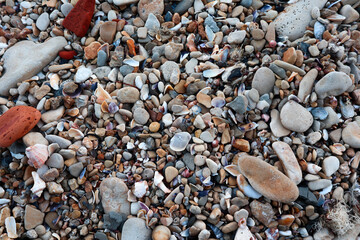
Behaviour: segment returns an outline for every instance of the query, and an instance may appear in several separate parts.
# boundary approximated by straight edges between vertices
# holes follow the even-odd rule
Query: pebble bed
[[[298,239],[311,240],[360,240],[360,179],[357,175],[360,159],[360,86],[360,41],[360,0],[179,0],[43,0],[25,1],[1,0],[0,8],[0,240],[19,239],[63,240],[67,239],[132,240],[183,240],[187,239],[256,240]]]

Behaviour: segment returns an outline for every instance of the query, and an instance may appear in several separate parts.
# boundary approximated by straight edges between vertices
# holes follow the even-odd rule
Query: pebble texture
[[[127,195],[128,189],[125,183],[121,179],[113,177],[106,179],[102,181],[100,187],[100,191],[102,199],[102,205],[104,209],[105,213],[113,212],[122,213],[129,215],[130,213],[130,204],[127,199]]]

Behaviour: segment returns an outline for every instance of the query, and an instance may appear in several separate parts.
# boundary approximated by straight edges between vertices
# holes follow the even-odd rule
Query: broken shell
[[[154,184],[164,192],[166,193],[170,193],[171,192],[165,185],[162,181],[164,178],[158,171],[156,171],[154,177]]]
[[[141,89],[142,88],[144,84],[140,76],[136,76],[135,80],[135,84],[138,89]]]
[[[127,59],[126,59],[122,62],[133,67],[139,67],[140,63],[137,61],[131,58]]]
[[[70,128],[72,129],[68,129],[70,130],[68,131],[69,137],[75,138],[77,140],[81,139],[85,136],[84,135],[80,130],[74,128]]]
[[[255,238],[247,226],[245,218],[241,218],[238,224],[239,226],[239,227],[236,233],[234,240],[255,240]]]
[[[226,103],[225,99],[221,97],[216,97],[211,100],[211,105],[214,107],[219,108],[223,107]]]
[[[107,102],[105,101],[103,101],[101,105],[101,108],[102,112],[108,112],[109,106]]]
[[[134,188],[133,193],[136,197],[141,198],[145,195],[148,188],[148,185],[146,181],[142,181],[140,182],[136,182]]]
[[[204,71],[203,70],[203,75],[204,77],[209,78],[215,77],[221,74],[226,70],[224,69],[209,69]]]
[[[97,88],[95,92],[95,96],[97,97],[96,102],[100,104],[104,102],[103,101],[107,100],[111,100],[112,99],[109,93],[103,89],[103,88],[98,82],[97,87]]]
[[[70,108],[72,109],[67,109],[66,111],[66,115],[68,115],[74,117],[78,115],[79,113],[79,109],[77,108]]]
[[[48,149],[48,148],[46,145],[42,144],[36,144],[27,148],[26,149],[26,155],[29,159],[28,162],[30,166],[34,166],[36,168],[41,168],[45,163],[49,156]]]
[[[59,90],[59,86],[60,78],[58,74],[54,73],[50,73],[49,76],[50,82],[50,86],[55,90]]]
[[[312,174],[317,174],[322,168],[319,166],[315,164],[309,163],[307,165],[307,171]]]
[[[46,187],[46,186],[45,182],[41,179],[37,172],[33,171],[32,174],[32,175],[34,182],[33,187],[31,189],[32,193],[33,193],[39,197],[40,197],[43,191]]]

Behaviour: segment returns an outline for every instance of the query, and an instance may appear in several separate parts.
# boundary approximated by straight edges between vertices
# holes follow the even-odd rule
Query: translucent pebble
[[[189,142],[191,138],[191,136],[189,133],[185,132],[181,132],[175,134],[170,141],[170,148],[174,151],[181,151],[185,150],[185,149]]]

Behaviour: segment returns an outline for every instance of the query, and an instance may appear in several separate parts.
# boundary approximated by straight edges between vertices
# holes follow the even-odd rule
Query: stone
[[[115,212],[119,213],[123,213],[127,215],[131,214],[130,213],[130,204],[127,199],[128,188],[126,184],[121,179],[114,177],[109,177],[111,178],[107,178],[101,182],[100,187],[101,200],[105,213]],[[121,235],[124,235],[124,231],[123,234]]]
[[[248,104],[248,100],[245,96],[241,95],[239,95],[231,102],[227,104],[227,106],[234,110],[236,113],[240,114],[244,114],[246,111]]]
[[[121,236],[121,240],[147,240],[151,239],[152,230],[151,229],[146,227],[145,222],[145,220],[138,218],[129,218],[124,224]]]
[[[340,14],[346,17],[345,21],[342,23],[348,24],[346,23],[351,23],[358,20],[359,18],[359,14],[353,7],[352,9],[351,5],[346,4],[348,5],[344,5],[340,10]]]
[[[181,50],[183,50],[183,44],[170,42],[171,43],[166,44],[165,49],[165,57],[169,60],[174,61],[178,59],[180,55]]]
[[[177,63],[173,61],[166,61],[160,68],[161,71],[165,81],[169,81],[174,84],[176,84],[179,82],[180,78],[180,69]]]
[[[315,69],[312,69],[304,76],[299,85],[298,98],[303,102],[304,102],[305,98],[310,95],[315,81],[318,75],[318,70],[314,68]]]
[[[140,0],[113,0],[113,3],[118,6],[128,5],[131,4],[136,3]]]
[[[253,29],[251,32],[251,34],[253,38],[253,39],[258,40],[260,40],[264,38],[265,34],[263,30],[261,29]]]
[[[283,61],[288,62],[286,63],[294,64],[296,62],[297,56],[297,55],[296,51],[294,47],[291,47],[289,48],[284,52],[283,57]]]
[[[60,148],[65,149],[69,146],[71,145],[71,141],[56,135],[46,135],[45,139],[46,138],[50,143],[56,143],[58,144]]]
[[[64,166],[64,160],[62,156],[58,153],[53,153],[50,157],[46,162],[46,165],[53,168],[62,169]]]
[[[292,131],[299,132],[304,132],[306,131],[312,126],[313,122],[313,117],[309,111],[299,104],[297,102],[290,100],[282,107],[280,114],[280,119],[283,126],[288,129]]]
[[[270,127],[272,134],[276,137],[283,137],[288,135],[292,132],[291,131],[285,128],[282,124],[280,118],[280,114],[278,110],[274,109],[272,109],[270,114],[271,118]]]
[[[81,67],[77,69],[77,71],[75,75],[75,82],[78,83],[82,83],[86,81],[92,74],[92,70],[83,66],[81,66]]]
[[[64,114],[65,112],[65,108],[66,107],[62,106],[57,109],[48,111],[42,114],[41,116],[41,120],[46,123],[48,123],[60,120]]]
[[[350,145],[350,147],[356,148],[360,148],[360,128],[357,122],[351,122],[347,124],[347,126],[343,129],[342,134],[342,139],[345,143]]]
[[[56,230],[60,229],[60,227],[58,223],[56,224],[54,224],[58,221],[56,221],[58,217],[58,214],[55,212],[48,212],[46,215],[44,220],[45,222],[51,229]]]
[[[255,200],[250,203],[250,207],[252,215],[258,220],[266,226],[268,226],[272,220],[275,215],[275,213],[270,203],[262,203],[256,200]]]
[[[51,90],[50,86],[43,84],[45,85],[43,85],[35,91],[34,96],[37,100],[40,100],[48,94]]]
[[[45,12],[41,14],[38,18],[36,22],[36,26],[39,30],[44,31],[46,30],[50,23],[49,14],[46,12]]]
[[[145,25],[146,28],[150,31],[155,31],[159,29],[160,27],[160,23],[156,16],[152,13],[150,13],[147,18]]]
[[[244,40],[246,36],[246,31],[242,30],[240,31],[236,31],[232,32],[228,35],[228,39],[227,40],[229,44],[241,44]]]
[[[74,7],[70,12],[65,18],[62,24],[64,27],[76,34],[76,36],[81,37],[85,36],[90,25],[95,8],[95,0],[78,0]]]
[[[284,142],[278,141],[272,144],[273,149],[280,160],[282,164],[283,169],[286,175],[297,185],[302,181],[302,171],[294,153],[288,144]]]
[[[327,179],[320,179],[318,180],[312,181],[308,183],[308,186],[310,190],[314,191],[323,189],[328,187],[332,185],[332,181]]]
[[[100,36],[102,40],[110,44],[112,43],[115,36],[117,27],[117,23],[114,21],[107,21],[109,22],[104,22],[100,27]]]
[[[322,167],[323,170],[326,175],[326,176],[330,176],[334,174],[338,170],[340,166],[340,162],[338,158],[334,156],[329,156],[331,157],[328,157],[323,160]]]
[[[102,45],[98,42],[94,41],[84,48],[85,56],[86,59],[91,60],[96,58],[97,56],[97,51],[101,46]]]
[[[299,197],[299,191],[295,183],[292,181],[275,167],[256,157],[245,155],[238,154],[234,156],[233,162],[237,162],[240,171],[247,179],[252,187],[258,192],[271,200],[287,203],[294,201]],[[273,186],[270,189],[269,186]]]
[[[161,225],[159,225],[155,227],[152,233],[152,239],[155,240],[169,240],[171,236],[171,232],[169,228],[165,226]]]
[[[323,128],[330,128],[331,126],[340,122],[340,119],[336,112],[334,111],[332,107],[324,107],[325,111],[327,111],[328,115],[326,119],[322,121],[320,121],[324,124]]]
[[[260,67],[256,72],[253,78],[251,87],[257,89],[258,91],[260,96],[266,93],[268,93],[272,91],[274,87],[275,81],[275,76],[273,72],[269,68],[265,67]]]
[[[1,88],[0,89],[0,95],[8,96],[10,88],[14,88],[18,83],[31,78],[39,72],[55,58],[60,50],[67,45],[67,40],[63,37],[54,37],[45,42],[40,44],[36,44],[32,41],[22,41],[17,43],[8,49],[3,56],[5,73],[3,75],[0,79]],[[21,71],[18,71],[18,66],[21,66]]]
[[[82,171],[84,167],[82,162],[78,162],[73,164],[68,168],[68,170],[73,177],[79,177],[79,176]]]
[[[180,133],[176,133],[171,139],[170,142],[170,146],[171,150],[176,151],[181,151],[185,150],[186,147],[191,139],[191,135],[187,132],[178,132]]]
[[[227,234],[228,233],[234,232],[234,231],[238,229],[238,224],[235,222],[231,222],[227,224],[222,227],[221,230],[222,232]]]
[[[65,17],[68,15],[73,8],[73,5],[70,3],[65,3],[61,5],[61,11]]]
[[[349,90],[352,86],[352,81],[350,77],[346,74],[342,72],[331,72],[327,74],[315,84],[315,91],[320,99],[327,98],[325,97],[332,96],[338,96]]]
[[[25,229],[28,230],[33,229],[39,225],[41,225],[43,222],[45,214],[43,213],[39,210],[35,208],[30,206],[31,205],[26,205],[25,209],[24,224]]]
[[[150,117],[149,113],[143,108],[137,108],[134,112],[133,117],[134,115],[134,120],[138,123],[144,125],[146,124]]]
[[[49,145],[49,143],[41,133],[37,132],[30,132],[21,138],[26,146],[31,146],[36,144],[40,144]]]
[[[139,90],[133,87],[123,87],[118,91],[117,96],[118,100],[122,103],[135,103],[138,99],[139,101],[140,94]]]
[[[249,152],[250,150],[250,145],[249,141],[248,141],[244,139],[235,139],[233,142],[233,147],[243,152]]]
[[[104,214],[104,223],[103,227],[112,231],[114,231],[118,229],[122,229],[124,223],[127,219],[127,215],[123,214],[125,213],[109,212],[111,213]]]
[[[150,13],[155,15],[157,14],[162,15],[164,10],[164,0],[140,0],[138,4],[138,12],[140,17],[145,21],[146,21]]]
[[[32,107],[26,106],[15,106],[10,109],[0,116],[0,147],[8,147],[12,144],[17,140],[21,138],[31,130],[40,120],[41,114],[38,110]]]
[[[182,0],[181,2],[177,4],[174,10],[175,13],[179,13],[181,15],[188,11],[193,5],[194,4],[194,0]]]
[[[320,0],[316,1],[308,0],[299,0],[294,3],[287,6],[284,11],[279,14],[274,21],[276,30],[279,36],[287,36],[291,42],[303,36],[304,31],[305,32],[307,27],[312,19],[311,14],[312,9],[315,7],[319,8],[321,10],[324,6],[328,0]]]

